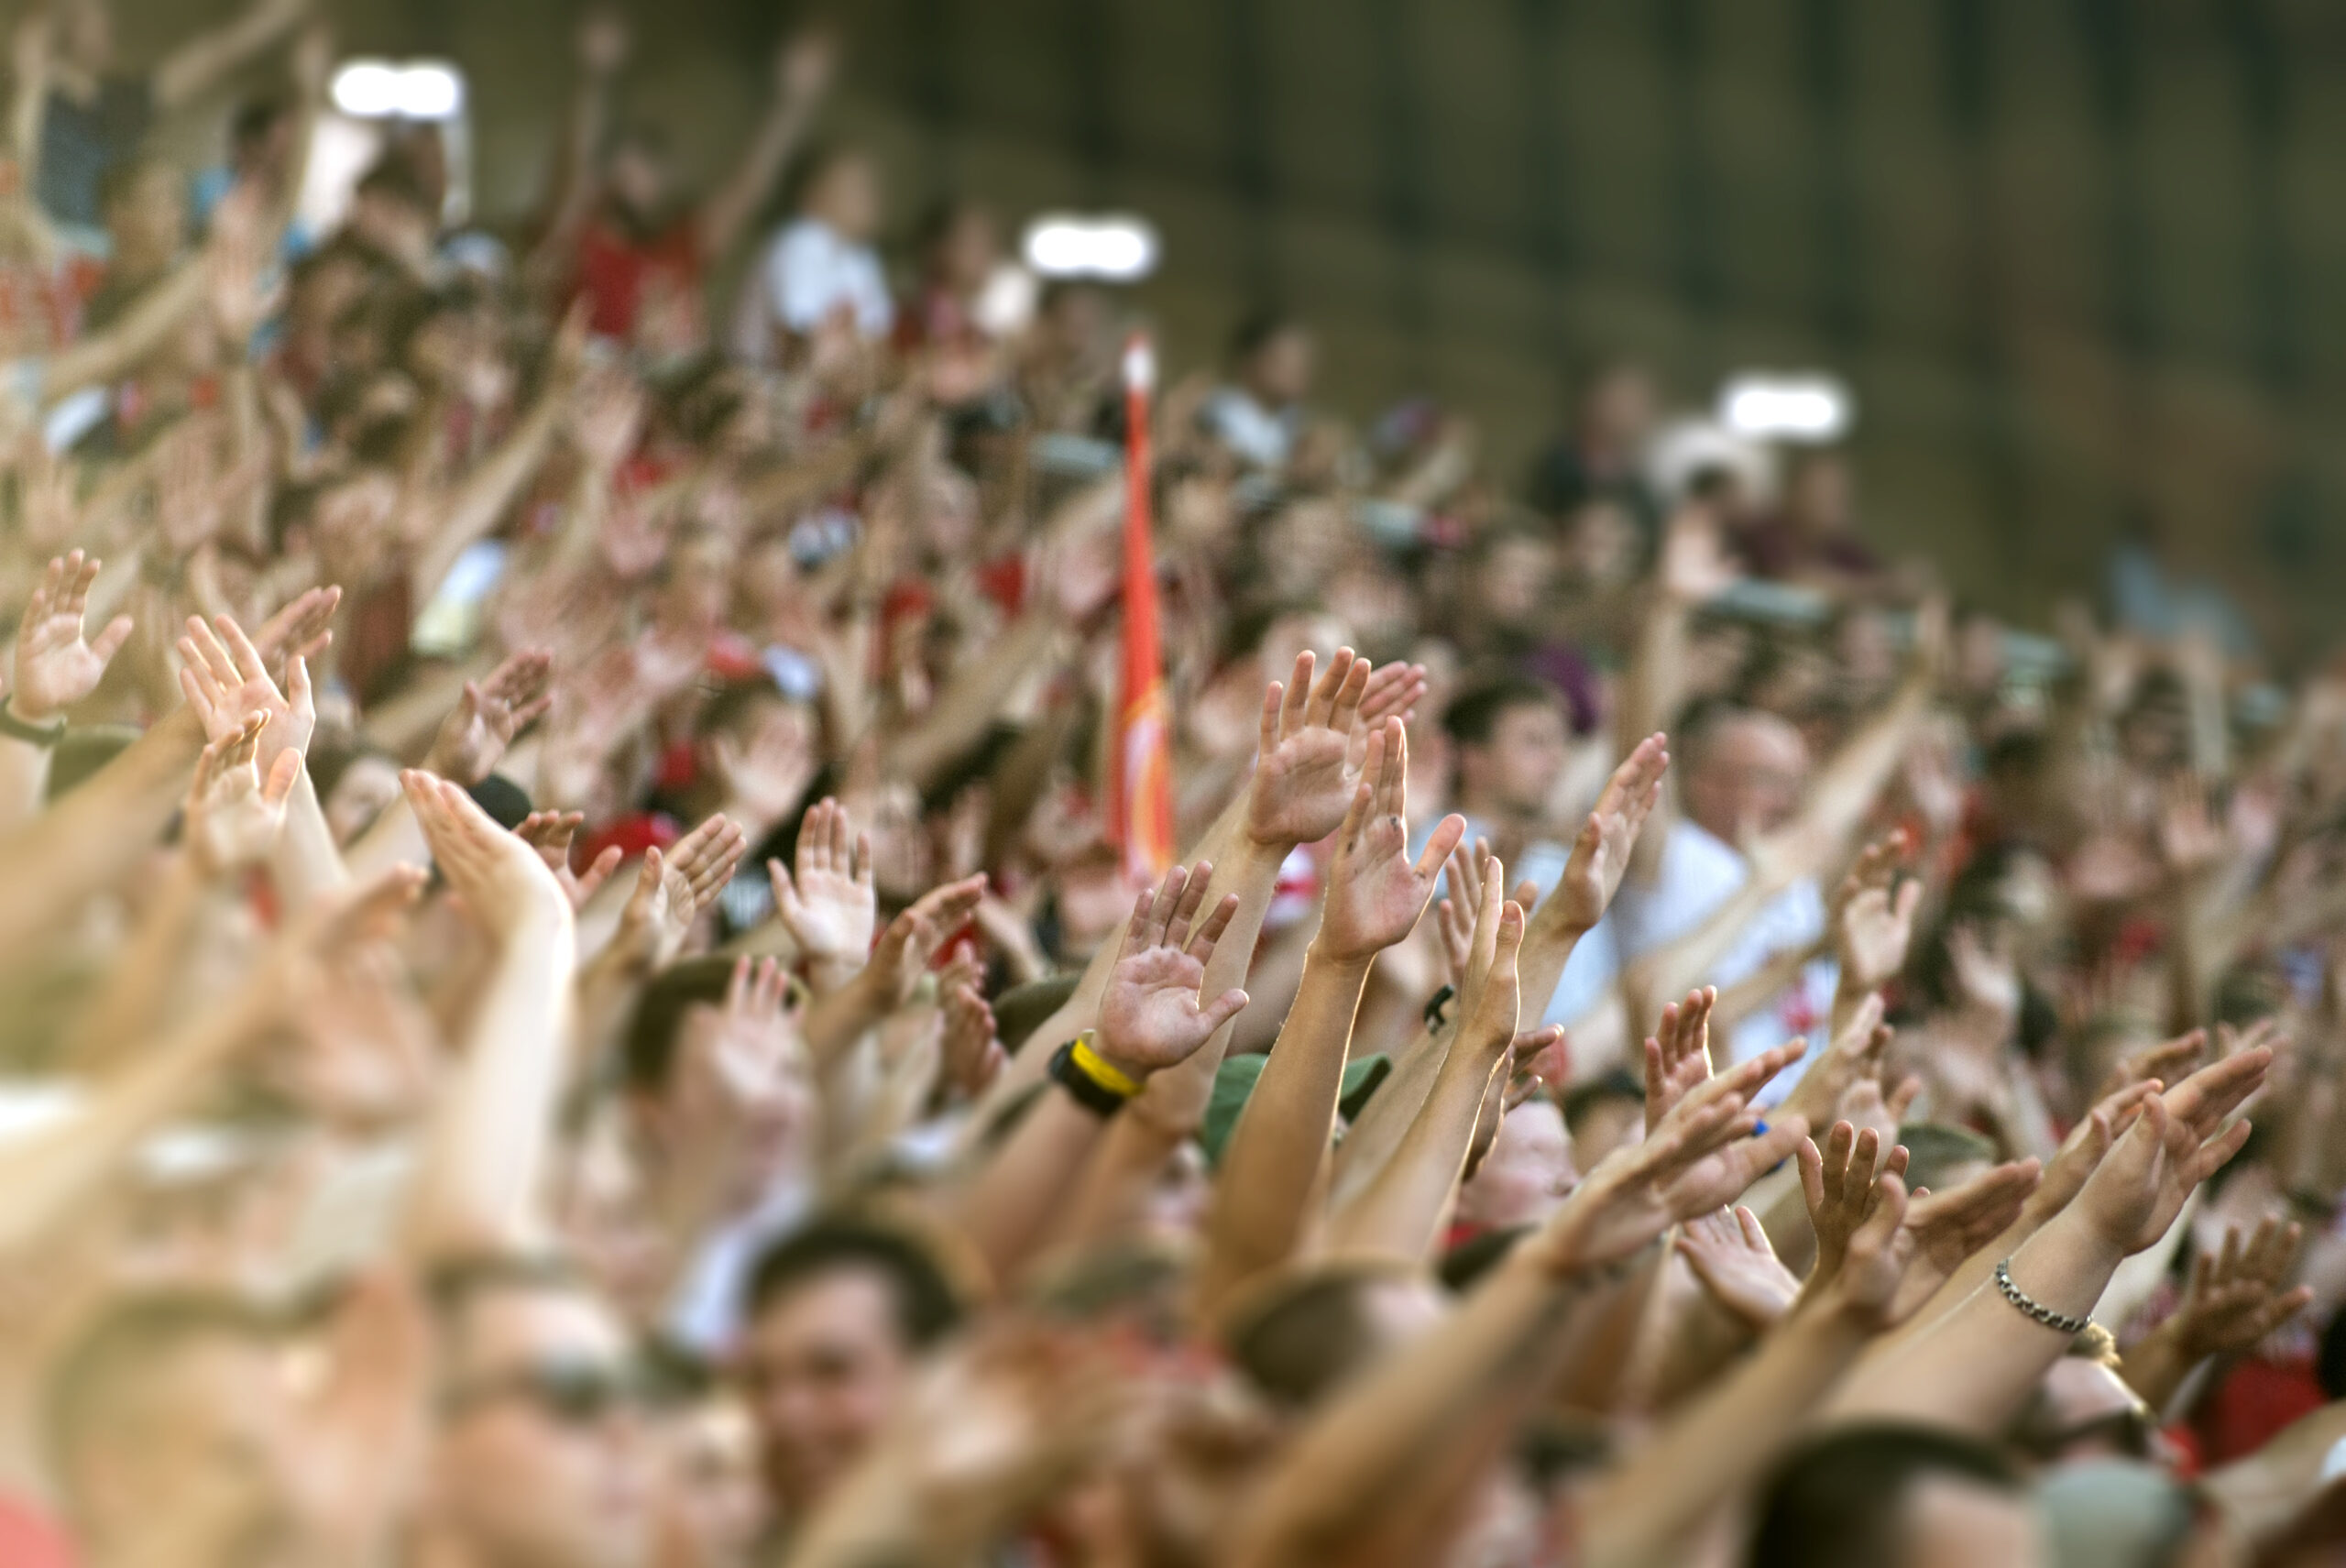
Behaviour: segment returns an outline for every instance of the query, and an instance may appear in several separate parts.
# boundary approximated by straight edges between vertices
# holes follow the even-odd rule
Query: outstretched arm
[[[167,113],[185,104],[290,33],[301,20],[308,10],[307,0],[258,0],[249,10],[227,24],[200,35],[179,47],[158,66],[151,80],[158,108]]]
[[[1445,817],[1413,865],[1408,857],[1405,787],[1407,751],[1401,721],[1390,718],[1369,740],[1365,774],[1339,832],[1321,927],[1310,946],[1296,1000],[1230,1140],[1215,1188],[1207,1253],[1199,1281],[1200,1307],[1209,1320],[1245,1283],[1293,1256],[1307,1237],[1313,1201],[1322,1190],[1354,1022],[1370,967],[1380,951],[1407,938],[1424,910],[1442,862],[1464,833],[1464,818]]]
[[[755,212],[766,201],[795,148],[801,142],[833,74],[835,44],[826,34],[812,32],[790,38],[780,49],[774,66],[776,82],[773,99],[740,166],[706,204],[699,217],[702,255],[713,263],[725,258]]]

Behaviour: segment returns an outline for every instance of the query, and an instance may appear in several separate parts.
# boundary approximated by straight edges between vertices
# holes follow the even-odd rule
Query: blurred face
[[[400,795],[399,767],[391,759],[372,755],[357,758],[345,767],[323,806],[336,843],[346,846],[358,836]]]
[[[649,1561],[652,1541],[655,1460],[631,1393],[635,1376],[620,1329],[600,1304],[582,1291],[551,1288],[492,1289],[466,1305],[448,1397],[451,1408],[435,1458],[437,1521],[473,1561],[550,1568],[633,1568]]]
[[[897,1406],[914,1369],[913,1355],[899,1335],[897,1310],[889,1281],[872,1269],[845,1266],[803,1281],[767,1303],[749,1330],[742,1347],[744,1390],[757,1432],[763,1476],[771,1502],[793,1514],[812,1505],[854,1464]]]
[[[1459,746],[1461,807],[1471,815],[1518,817],[1534,816],[1543,807],[1550,786],[1566,763],[1568,731],[1562,713],[1554,704],[1525,702],[1502,710],[1486,744]]]
[[[672,624],[692,627],[710,627],[725,620],[732,591],[735,552],[723,539],[705,533],[679,546],[669,561],[669,577],[662,590],[659,609],[661,619]]]
[[[1786,497],[1786,510],[1804,531],[1813,534],[1826,534],[1847,531],[1850,513],[1849,484],[1847,468],[1837,457],[1819,455],[1799,466],[1789,481]]]
[[[70,1485],[72,1507],[93,1539],[127,1558],[138,1554],[127,1545],[152,1531],[167,1537],[198,1520],[227,1530],[232,1536],[258,1545],[270,1527],[280,1525],[299,1417],[278,1355],[269,1346],[223,1336],[191,1345],[159,1366],[143,1395],[137,1442],[114,1444],[77,1466]]]
[[[668,185],[665,163],[653,150],[636,142],[626,142],[614,150],[606,170],[606,184],[612,197],[632,214],[644,217],[657,213],[666,199]]]
[[[1289,327],[1276,334],[1257,350],[1249,364],[1248,380],[1256,394],[1276,406],[1301,401],[1310,392],[1317,352],[1311,334],[1299,327]]]
[[[1807,750],[1795,729],[1766,715],[1741,715],[1721,722],[1687,774],[1686,797],[1689,817],[1700,827],[1733,845],[1748,831],[1767,832],[1783,824],[1796,808],[1807,769]]]
[[[817,179],[808,194],[807,210],[850,241],[867,242],[876,234],[881,218],[880,197],[876,170],[867,158],[852,153],[835,158]]]
[[[1531,537],[1512,537],[1496,543],[1485,556],[1477,576],[1477,609],[1503,626],[1517,629],[1533,621],[1548,599],[1555,572],[1557,554],[1552,544]]]
[[[1460,1191],[1459,1218],[1477,1226],[1495,1229],[1536,1223],[1553,1212],[1579,1181],[1572,1145],[1560,1111],[1551,1102],[1535,1097],[1505,1115],[1492,1146],[1474,1176]]]
[[[992,214],[981,207],[964,207],[958,213],[938,244],[935,258],[937,280],[953,292],[970,295],[982,287],[993,271],[1000,256],[998,234]]]
[[[1572,1136],[1572,1152],[1577,1161],[1592,1167],[1620,1148],[1643,1138],[1644,1111],[1640,1102],[1624,1097],[1604,1098],[1587,1108],[1578,1132]]]
[[[754,1442],[745,1413],[730,1401],[713,1401],[697,1406],[665,1425],[661,1437],[663,1462],[663,1512],[672,1534],[688,1542],[692,1561],[713,1565],[750,1562],[762,1512],[757,1485]]]
[[[1585,411],[1585,427],[1592,443],[1606,449],[1628,448],[1643,441],[1654,420],[1655,397],[1651,381],[1642,370],[1624,366],[1609,372],[1591,389]]]
[[[2034,1513],[2025,1498],[1962,1480],[1936,1477],[1917,1483],[1904,1507],[1902,1552],[1892,1568],[1973,1568],[1976,1564],[1995,1563],[2006,1568],[2035,1568],[2045,1562]]]

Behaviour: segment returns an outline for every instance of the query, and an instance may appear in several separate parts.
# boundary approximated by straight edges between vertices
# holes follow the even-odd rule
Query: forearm
[[[33,958],[45,949],[45,941],[86,898],[128,875],[151,849],[178,804],[203,742],[201,729],[192,713],[183,709],[154,725],[121,754],[36,820],[0,839],[0,864],[8,867],[13,895],[0,905],[0,970]]]
[[[1920,672],[1906,678],[1884,710],[1850,739],[1818,774],[1801,818],[1805,826],[1837,843],[1847,839],[1860,826],[1898,764],[1905,748],[1928,709],[1931,686]]]
[[[997,644],[964,663],[939,696],[917,729],[883,747],[882,769],[890,777],[905,777],[925,787],[977,742],[1018,685],[1049,658],[1061,629],[1055,616],[1031,610],[1004,634]]]
[[[426,1257],[526,1247],[537,1233],[537,1201],[558,1102],[565,1082],[566,1026],[575,963],[570,912],[550,905],[508,934],[466,1034],[462,1066],[434,1113],[410,1218],[410,1246]]]
[[[142,908],[140,921],[114,964],[91,1007],[75,1026],[64,1058],[77,1073],[104,1080],[130,1059],[136,1047],[144,1043],[160,1011],[160,1002],[175,980],[196,918],[204,905],[208,889],[184,853],[161,875]]]
[[[1798,981],[1808,965],[1820,955],[1821,944],[1771,954],[1760,970],[1744,980],[1720,989],[1711,1014],[1711,1028],[1724,1034],[1776,999]]]
[[[765,199],[801,138],[811,114],[812,104],[792,97],[783,97],[773,105],[740,165],[703,211],[701,234],[704,257],[713,265],[724,258],[750,218]]]
[[[172,53],[157,68],[151,86],[159,107],[169,111],[187,103],[282,37],[299,20],[299,11],[262,6],[254,8],[230,23],[189,41]]]
[[[2200,1358],[2187,1352],[2171,1319],[2124,1353],[2120,1370],[2122,1380],[2140,1396],[2155,1417],[2165,1420],[2185,1383]]]
[[[2072,1336],[2020,1312],[1990,1281],[1979,1286],[1935,1326],[1865,1362],[1833,1407],[1837,1419],[1916,1419],[1991,1434],[2014,1414],[2047,1368],[2066,1352]],[[2069,1210],[2023,1245],[2011,1257],[2010,1275],[2019,1290],[2058,1315],[2081,1318],[2088,1316],[2124,1255]]]
[[[393,799],[350,846],[344,858],[350,876],[367,881],[398,864],[430,866],[430,850],[403,795]]]
[[[51,749],[0,735],[0,833],[10,831],[36,818],[42,810],[50,767]]]
[[[1395,1157],[1426,1101],[1448,1055],[1456,1025],[1424,1026],[1398,1058],[1334,1154],[1331,1204],[1340,1209],[1354,1200]]]
[[[1309,1227],[1310,1206],[1326,1168],[1352,1030],[1369,968],[1368,959],[1330,959],[1316,945],[1308,958],[1294,1006],[1229,1139],[1216,1183],[1200,1289],[1208,1314],[1244,1283],[1297,1254]]]
[[[83,338],[63,347],[48,360],[41,388],[42,402],[50,405],[86,387],[117,380],[159,347],[168,334],[200,304],[210,263],[201,254],[181,263],[172,273],[143,292],[118,323],[99,335]]]
[[[543,459],[567,407],[566,389],[557,380],[547,385],[504,444],[460,483],[448,505],[446,514],[422,549],[411,578],[415,603],[429,603],[462,552],[488,533]]]
[[[1355,1200],[1334,1215],[1330,1233],[1331,1250],[1420,1260],[1427,1256],[1453,1200],[1490,1084],[1507,1044],[1462,1036],[1453,1042],[1424,1102],[1396,1151]]]
[[[1721,957],[1741,938],[1752,920],[1780,889],[1763,883],[1755,875],[1700,927],[1631,963],[1624,979],[1634,1027],[1650,1027],[1663,1005],[1703,983]]]
[[[1073,1182],[1107,1132],[1107,1121],[1055,1086],[1048,1087],[993,1156],[959,1188],[939,1193],[942,1215],[964,1235],[988,1265],[997,1284],[1008,1285],[1035,1253]]]
[[[1544,905],[1532,916],[1518,959],[1522,1018],[1534,1022],[1545,1016],[1571,956],[1590,927],[1553,917],[1543,920]]]
[[[278,891],[289,910],[298,910],[350,884],[351,875],[335,843],[305,765],[289,800],[285,825],[273,857],[272,869]]]
[[[1748,1487],[1800,1431],[1799,1416],[1821,1398],[1861,1350],[1866,1335],[1836,1313],[1819,1310],[1794,1315],[1764,1340],[1759,1353],[1716,1388],[1680,1411],[1655,1439],[1597,1486],[1584,1504],[1582,1561],[1595,1568],[1628,1568],[1672,1558],[1672,1549],[1713,1509]]]

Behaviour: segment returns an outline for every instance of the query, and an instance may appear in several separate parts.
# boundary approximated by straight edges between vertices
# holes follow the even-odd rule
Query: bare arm
[[[776,95],[738,169],[706,203],[699,217],[702,255],[713,263],[726,258],[751,216],[767,199],[795,148],[799,144],[829,82],[833,66],[831,39],[817,33],[789,38],[776,58]]]
[[[170,53],[155,71],[151,86],[159,109],[168,112],[185,104],[291,31],[306,14],[306,0],[259,0],[251,9],[225,26],[197,36]]]

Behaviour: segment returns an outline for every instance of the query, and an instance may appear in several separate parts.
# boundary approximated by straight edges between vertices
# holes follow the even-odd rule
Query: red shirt
[[[74,1568],[76,1559],[68,1540],[50,1522],[17,1501],[0,1495],[0,1563],[10,1568]]]
[[[698,300],[705,268],[696,220],[687,215],[645,241],[633,238],[598,214],[580,231],[576,259],[576,293],[589,300],[589,328],[598,335],[631,340],[648,303]]]

